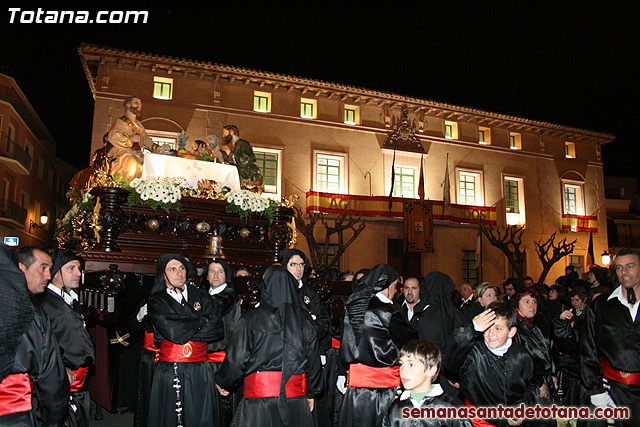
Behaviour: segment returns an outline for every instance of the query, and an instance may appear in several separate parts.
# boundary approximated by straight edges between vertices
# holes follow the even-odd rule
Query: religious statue
[[[214,133],[209,133],[206,138],[210,154],[218,161],[222,163],[224,162],[223,154],[221,150],[220,143],[220,139],[218,135]]]
[[[225,162],[236,165],[240,179],[241,187],[260,194],[262,193],[263,176],[261,171],[255,163],[256,159],[251,146],[248,141],[239,138],[239,131],[237,127],[233,125],[228,125],[223,127],[223,137],[224,141],[221,148]]]
[[[140,177],[142,173],[143,155],[142,148],[146,148],[152,152],[162,152],[168,150],[169,146],[161,146],[153,142],[146,132],[145,127],[137,120],[141,113],[142,101],[136,97],[129,97],[123,102],[124,115],[115,120],[105,139],[104,154],[110,164],[110,173],[113,177],[116,173],[128,180]]]

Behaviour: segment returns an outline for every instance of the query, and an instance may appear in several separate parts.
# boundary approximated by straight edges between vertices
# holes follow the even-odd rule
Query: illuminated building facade
[[[423,162],[426,199],[434,200],[433,253],[411,254],[404,258],[404,270],[423,275],[436,269],[451,275],[456,282],[479,280],[475,259],[478,214],[497,225],[516,224],[525,225],[526,273],[536,278],[542,270],[532,243],[557,232],[559,238],[578,239],[573,256],[555,265],[547,279],[547,283],[563,273],[566,263],[585,263],[590,230],[593,230],[595,258],[607,248],[606,216],[601,147],[614,139],[613,135],[389,93],[261,71],[82,44],[79,53],[95,102],[91,153],[102,146],[102,138],[115,118],[122,114],[122,100],[133,94],[143,100],[142,123],[158,143],[176,144],[179,134],[184,132],[189,143],[212,132],[221,135],[222,125],[235,124],[240,130],[240,136],[252,144],[265,178],[265,193],[275,198],[298,193],[302,209],[312,205],[328,213],[335,206],[368,211],[367,228],[340,259],[340,270],[355,270],[382,262],[403,266],[403,220],[385,215],[386,198],[391,190],[391,170],[395,171],[394,197],[417,198],[420,166]],[[483,240],[482,279],[496,284],[512,274],[503,254]],[[445,170],[448,174],[450,205],[443,211]],[[299,234],[297,247],[306,251],[304,238]],[[393,213],[402,205],[394,198]]]

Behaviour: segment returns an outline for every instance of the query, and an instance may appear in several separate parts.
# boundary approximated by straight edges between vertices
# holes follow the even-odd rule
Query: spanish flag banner
[[[584,216],[568,214],[562,214],[562,229],[565,230],[576,231],[597,232],[598,222],[597,217],[591,216]]]
[[[395,197],[350,195],[309,191],[307,195],[306,212],[319,212],[340,214],[348,210],[353,216],[378,216],[404,218],[404,198]],[[485,225],[496,225],[497,216],[495,207],[447,204],[446,215],[443,215],[443,201],[439,200],[429,201],[432,205],[432,215],[434,220],[446,220],[459,223],[478,224],[480,217]],[[388,208],[391,201],[391,209]]]

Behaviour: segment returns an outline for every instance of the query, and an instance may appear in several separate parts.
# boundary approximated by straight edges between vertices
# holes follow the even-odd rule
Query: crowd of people
[[[457,284],[441,271],[403,279],[390,265],[382,264],[355,272],[324,272],[329,279],[350,281],[352,289],[340,327],[332,325],[329,308],[310,283],[312,268],[303,251],[288,249],[261,275],[259,305],[243,313],[231,277],[250,274],[245,268],[234,272],[225,260],[211,259],[200,275],[184,254],[160,255],[152,289],[131,318],[132,326],[144,331],[144,348],[140,363],[135,426],[410,426],[487,426],[640,425],[640,328],[637,318],[640,296],[640,255],[632,250],[619,250],[611,269],[593,265],[585,275],[571,267],[550,287],[530,279],[508,279],[500,284]],[[0,251],[0,285],[8,305],[0,313],[0,377],[0,426],[90,425],[89,398],[85,385],[88,370],[95,362],[95,353],[77,298],[83,260],[68,250],[55,251],[52,255],[34,246],[14,251],[4,245]],[[606,419],[526,419],[525,415],[483,416],[480,408],[513,407],[520,405],[550,407],[629,408],[629,416]],[[475,409],[466,417],[425,415],[424,409]]]

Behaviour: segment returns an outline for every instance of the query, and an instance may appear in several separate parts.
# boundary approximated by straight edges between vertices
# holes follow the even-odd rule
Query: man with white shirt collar
[[[399,274],[389,265],[379,264],[355,284],[353,291],[346,304],[346,311],[343,324],[343,338],[340,349],[342,361],[349,369],[348,387],[344,397],[338,424],[342,426],[380,426],[384,416],[395,397],[395,392],[400,385],[399,360],[401,347],[418,335],[404,319],[392,302]]]
[[[411,277],[406,279],[404,283],[403,292],[404,300],[400,306],[400,310],[403,314],[405,320],[411,323],[417,305],[421,302],[420,295],[420,282],[416,277]]]
[[[188,284],[187,279],[191,276],[193,267],[181,254],[162,254],[156,267],[156,276],[148,301],[148,315],[155,329],[154,338],[160,349],[159,361],[156,365],[150,397],[149,415],[147,426],[192,426],[219,425],[218,398],[212,371],[207,362],[207,343],[219,340],[223,338],[220,308],[203,289]]]
[[[80,284],[82,259],[70,250],[58,250],[52,255],[53,265],[51,272],[52,281],[48,285],[46,291],[38,297],[40,305],[51,321],[51,326],[60,347],[66,371],[70,381],[70,402],[66,426],[87,426],[91,425],[89,412],[90,404],[89,392],[83,388],[89,367],[95,363],[95,352],[92,340],[86,329],[84,320],[76,291]]]
[[[590,395],[592,404],[598,407],[607,407],[624,406],[630,409],[631,415],[628,420],[615,420],[616,426],[633,426],[640,415],[640,337],[640,321],[638,317],[638,309],[640,305],[640,254],[630,249],[621,249],[614,258],[614,264],[618,286],[609,294],[595,299],[586,311],[586,326],[581,347],[581,359],[580,368],[581,378]]]
[[[228,263],[220,259],[214,259],[209,262],[207,267],[203,274],[206,274],[206,280],[209,285],[208,293],[212,298],[214,302],[220,306],[224,328],[224,338],[220,340],[208,343],[207,348],[207,359],[214,375],[218,372],[226,356],[226,349],[229,338],[235,329],[238,322],[242,314],[241,307],[242,302],[232,286],[231,280],[233,272]],[[230,425],[233,415],[233,401],[241,399],[242,395],[239,393],[220,397],[220,409],[221,421],[220,425],[225,427]]]

